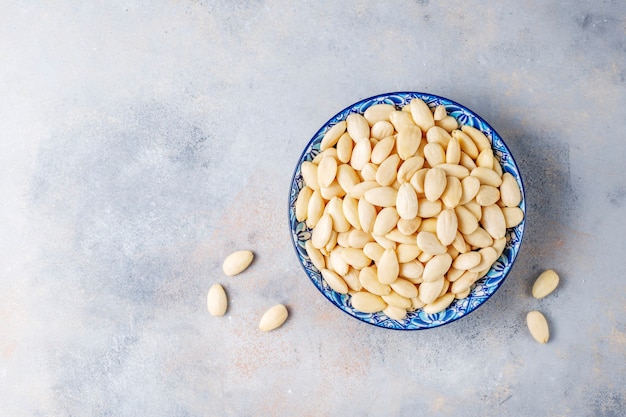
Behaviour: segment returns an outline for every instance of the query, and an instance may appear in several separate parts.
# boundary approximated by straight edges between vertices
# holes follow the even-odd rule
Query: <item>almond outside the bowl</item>
[[[545,297],[551,293],[555,290],[559,283],[559,276],[555,271],[551,270],[546,270],[538,276],[533,286],[532,290],[532,294],[534,298],[540,299]]]
[[[231,254],[224,260],[223,267],[223,272],[228,276],[233,276],[237,275],[245,270],[249,266],[252,261],[254,257],[253,251],[245,250],[240,250],[242,251],[237,251]]]
[[[527,316],[527,324],[530,332],[533,338],[539,343],[544,344],[548,342],[549,338],[549,327],[546,319],[544,315],[540,312],[535,310],[528,313]]]
[[[211,287],[208,293],[207,298],[207,306],[209,313],[213,316],[223,316],[227,309],[227,297],[225,292],[223,288],[220,284],[216,283],[211,286]]]
[[[265,312],[262,317],[260,321],[259,328],[262,331],[267,332],[275,329],[281,326],[286,320],[288,316],[288,310],[283,304],[279,304],[274,306]]]

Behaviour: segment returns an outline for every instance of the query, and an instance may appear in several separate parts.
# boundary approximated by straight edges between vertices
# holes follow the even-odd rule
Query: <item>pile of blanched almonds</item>
[[[389,104],[374,104],[362,114],[353,113],[327,130],[321,142],[320,152],[313,160],[302,163],[301,172],[305,184],[297,198],[295,210],[297,219],[311,229],[311,237],[305,244],[309,257],[328,285],[336,292],[351,295],[350,302],[355,309],[367,313],[382,311],[392,319],[401,320],[411,311],[421,308],[429,314],[444,310],[457,298],[467,297],[473,284],[487,273],[506,246],[506,229],[518,225],[523,219],[520,188],[512,175],[503,171],[492,150],[491,142],[482,132],[471,126],[462,126],[440,106],[432,109],[422,100],[416,98],[401,109]]]

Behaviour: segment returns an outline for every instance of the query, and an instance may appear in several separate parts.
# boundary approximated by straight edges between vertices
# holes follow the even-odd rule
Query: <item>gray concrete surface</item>
[[[412,1],[302,2],[278,1],[3,1],[0,6],[0,373],[1,416],[624,416],[626,404],[626,308],[625,253],[626,180],[623,165],[626,148],[626,6],[621,1]],[[346,105],[375,94],[397,90],[424,91],[449,97],[477,111],[499,131],[517,158],[527,187],[528,221],[522,254],[503,288],[479,310],[454,324],[423,332],[401,332],[378,329],[349,318],[321,297],[302,271],[290,243],[287,222],[288,184],[300,152],[320,125]],[[223,277],[220,268],[224,256],[238,248],[252,248],[258,256],[249,271],[235,278]],[[261,312],[278,301],[287,304],[292,314],[284,327],[267,335],[256,330]],[[531,309],[544,311],[553,328],[549,344],[537,345],[526,332],[525,313]],[[563,283],[551,297],[538,301],[529,296],[533,278],[544,268],[555,268]],[[213,282],[222,282],[232,300],[226,317],[213,319],[206,311],[206,292]]]

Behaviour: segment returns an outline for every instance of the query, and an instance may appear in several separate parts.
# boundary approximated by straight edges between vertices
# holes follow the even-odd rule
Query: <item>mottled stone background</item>
[[[626,4],[621,1],[324,1],[2,1],[0,7],[0,415],[5,416],[573,416],[623,416],[626,408],[626,287],[625,275],[626,157]],[[306,278],[291,246],[287,221],[288,185],[301,150],[323,122],[349,104],[374,94],[400,90],[425,91],[449,97],[474,109],[497,129],[517,157],[527,188],[528,220],[523,250],[505,285],[489,302],[465,319],[435,330],[408,332],[383,330],[356,321],[330,305]],[[250,247],[258,255],[250,269],[234,279],[223,276],[220,263],[230,251]],[[542,309],[553,327],[549,344],[537,345],[526,332],[525,313],[531,309]],[[280,301],[290,307],[290,318],[281,330],[264,335],[256,329],[263,310]],[[552,267],[562,276],[562,285],[547,300],[533,300],[529,290],[535,275]],[[225,318],[212,318],[206,310],[206,292],[213,282],[222,282],[232,302]]]

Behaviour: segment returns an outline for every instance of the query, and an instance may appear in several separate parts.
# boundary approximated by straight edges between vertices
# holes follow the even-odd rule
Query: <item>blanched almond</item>
[[[353,308],[364,313],[373,313],[381,311],[387,307],[387,305],[383,299],[379,296],[368,292],[357,292],[351,296],[350,301],[353,307]]]
[[[424,181],[424,192],[426,197],[429,201],[433,202],[439,199],[443,193],[445,189],[447,183],[446,172],[438,168],[432,168],[427,171]]]
[[[421,131],[419,127],[415,126],[407,126],[398,132],[396,139],[396,149],[400,158],[406,160],[414,156],[420,144],[421,138]]]
[[[335,272],[329,269],[322,269],[321,273],[323,278],[330,287],[336,292],[342,294],[347,294],[348,290],[348,287],[344,280]]]
[[[370,136],[371,134],[371,138],[382,139],[392,135],[394,133],[394,129],[393,125],[389,122],[385,120],[382,120],[377,122],[372,126]]]
[[[207,296],[207,306],[209,313],[213,316],[223,316],[227,309],[227,297],[225,292],[223,288],[220,284],[216,283],[210,287]]]
[[[422,231],[430,232],[436,234],[437,232],[437,217],[432,217],[434,218],[426,218],[422,221],[420,226],[418,230],[418,232],[424,232]]]
[[[479,153],[477,148],[475,144],[469,136],[460,130],[454,130],[452,133],[452,137],[456,138],[459,142],[462,151],[466,153],[471,159],[476,159]]]
[[[419,228],[422,221],[421,217],[417,217],[411,220],[405,220],[401,218],[398,222],[397,227],[400,232],[405,235],[409,236],[414,234]]]
[[[446,163],[446,157],[445,152],[443,148],[440,144],[436,143],[427,143],[424,147],[424,155],[426,160],[431,167],[434,167]]]
[[[301,165],[301,173],[305,184],[309,187],[314,190],[318,190],[319,186],[317,178],[317,172],[318,166],[310,161],[304,161]]]
[[[341,162],[345,164],[350,162],[351,157],[354,143],[350,136],[347,132],[342,134],[337,143],[337,159]]]
[[[510,173],[507,172],[502,175],[502,183],[500,187],[501,198],[503,203],[507,207],[516,207],[520,204],[521,200],[521,192],[516,180]]]
[[[465,253],[469,251],[470,249],[465,241],[463,236],[460,231],[457,231],[454,241],[452,242],[452,246],[460,253]]]
[[[349,288],[349,290],[356,291],[360,291],[362,290],[362,286],[359,280],[358,275],[358,271],[353,268],[349,267],[348,271],[343,277],[344,281],[345,281]]]
[[[459,162],[460,166],[464,167],[471,172],[473,169],[477,167],[475,161],[464,152],[462,150],[461,155],[461,157]]]
[[[500,198],[500,191],[495,187],[487,185],[480,185],[478,192],[475,197],[477,203],[482,206],[486,206],[491,205],[497,203]]]
[[[449,269],[452,263],[452,257],[447,253],[443,253],[445,254],[436,255],[432,258],[424,265],[424,269],[422,277],[425,281],[433,281],[438,279],[444,276]]]
[[[461,180],[462,191],[462,195],[459,204],[463,205],[470,201],[474,199],[478,192],[480,188],[480,182],[478,178],[471,176],[467,176]]]
[[[295,213],[297,221],[301,222],[306,220],[307,216],[309,202],[311,197],[313,193],[313,190],[307,186],[304,186],[299,193],[296,201],[295,208]]]
[[[446,163],[451,164],[459,164],[461,155],[461,150],[459,142],[456,138],[451,138],[447,145],[446,152]]]
[[[491,149],[491,144],[490,140],[486,137],[484,133],[477,129],[473,127],[468,125],[463,125],[461,130],[470,137],[476,146],[478,151],[481,152],[486,149]]]
[[[344,261],[349,265],[358,270],[370,265],[372,261],[364,254],[363,250],[356,248],[342,248],[340,253]]]
[[[428,314],[435,314],[440,312],[444,310],[451,305],[455,298],[453,293],[447,293],[441,296],[430,304],[426,304],[423,308],[423,311]]]
[[[398,277],[399,273],[399,265],[396,253],[393,249],[386,249],[378,262],[378,281],[382,284],[390,284],[394,282]]]
[[[342,206],[343,212],[346,219],[351,225],[353,227],[358,230],[361,230],[361,225],[359,220],[358,209],[358,200],[349,196],[345,196],[343,199]]]
[[[351,226],[344,214],[343,207],[343,200],[337,197],[333,197],[329,202],[326,207],[328,212],[332,219],[333,230],[337,232],[346,232],[350,230]]]
[[[422,100],[418,98],[413,98],[410,103],[410,108],[411,114],[415,123],[421,130],[425,132],[429,130],[434,124],[434,119],[433,114],[428,105]]]
[[[480,223],[487,232],[495,239],[504,237],[506,233],[506,222],[502,210],[497,204],[493,204],[483,207],[482,212],[482,216]]]
[[[419,232],[416,239],[417,245],[421,251],[427,254],[435,255],[442,254],[446,253],[447,248],[439,241],[436,235],[430,232]]]
[[[370,127],[367,121],[364,116],[358,113],[352,113],[347,116],[346,120],[347,126],[347,130],[349,134],[356,143],[363,139],[370,139]]]
[[[437,168],[441,169],[445,171],[447,176],[453,176],[458,178],[461,180],[469,175],[470,171],[465,167],[461,165],[445,163],[437,166]]]
[[[397,192],[394,188],[390,187],[377,187],[369,190],[364,193],[364,199],[371,204],[375,206],[384,207],[391,207],[396,205]]]
[[[324,247],[329,242],[333,228],[333,224],[331,215],[326,214],[321,217],[319,221],[313,230],[311,238],[312,243],[314,247],[320,249]]]
[[[436,126],[442,127],[445,130],[450,133],[451,132],[458,128],[458,124],[457,120],[453,117],[448,115],[449,116],[447,116],[440,120],[436,120],[435,122]]]
[[[374,147],[371,153],[371,162],[375,164],[381,164],[390,154],[395,144],[395,137],[391,136],[387,136],[380,140]]]
[[[418,280],[423,281],[421,277],[423,273],[424,267],[422,263],[416,260],[409,262],[400,264],[400,269],[399,276],[414,281]]]
[[[490,247],[485,247],[487,248],[480,249],[479,252],[481,255],[481,262],[475,267],[468,270],[471,272],[481,272],[485,270],[488,270],[497,259],[498,255],[494,248]],[[479,279],[480,277],[483,275],[479,275]]]
[[[381,186],[389,186],[395,182],[397,174],[398,170],[398,166],[400,162],[400,157],[396,154],[392,154],[381,163],[376,172],[375,179]]]
[[[451,245],[455,238],[458,228],[458,222],[456,214],[454,210],[450,209],[446,209],[441,212],[437,218],[436,223],[436,233],[438,238],[442,245],[446,246]]]
[[[305,248],[310,259],[314,266],[320,271],[326,267],[326,263],[325,259],[320,250],[314,247],[311,240],[307,240],[305,243]]]
[[[402,321],[406,318],[407,312],[408,311],[404,308],[397,307],[392,305],[388,305],[381,311],[390,318],[397,321]]]
[[[418,296],[418,292],[417,288],[414,284],[407,280],[402,278],[399,278],[390,285],[393,291],[402,296],[410,299]]]
[[[433,113],[434,119],[435,121],[439,121],[446,117],[447,116],[447,112],[444,105],[437,105]]]
[[[403,183],[399,188],[397,194],[396,201],[396,205],[397,213],[399,217],[406,220],[410,220],[416,217],[418,212],[418,200],[417,195],[413,187],[410,183]]]
[[[278,304],[266,311],[263,315],[260,321],[259,328],[260,330],[265,332],[273,330],[281,326],[286,320],[288,316],[288,311],[286,307],[282,304]]]
[[[502,211],[505,218],[506,228],[511,228],[516,226],[522,222],[524,218],[523,212],[520,208],[516,207],[503,207]]]
[[[492,169],[493,169],[494,161],[494,156],[493,152],[491,148],[481,151],[475,161],[477,166],[482,167],[486,167]]]
[[[424,168],[420,169],[412,176],[410,180],[410,184],[413,186],[417,193],[419,193],[423,194],[424,192],[424,183],[426,174],[429,170],[429,168]]]
[[[424,163],[424,158],[420,156],[413,156],[402,163],[399,168],[397,172],[397,181],[401,184],[410,181],[414,174],[423,167]]]
[[[363,198],[358,201],[358,207],[357,205],[359,222],[363,231],[368,232],[372,232],[374,224],[377,214],[375,207],[370,203]]]
[[[371,106],[366,109],[363,115],[369,124],[371,126],[380,121],[385,121],[389,120],[389,116],[391,112],[396,111],[395,106],[388,104],[380,103],[382,104],[376,104]]]
[[[370,162],[366,163],[360,171],[360,175],[364,181],[376,181],[376,177],[378,169],[378,166]]]
[[[450,134],[446,130],[442,128],[437,126],[432,126],[426,133],[426,139],[428,143],[437,143],[444,148],[448,147],[450,139],[452,139]]]
[[[454,209],[457,215],[459,231],[465,235],[469,234],[475,231],[478,227],[478,221],[474,215],[464,206],[458,206]]]
[[[363,251],[366,256],[376,262],[378,262],[385,250],[385,248],[384,248],[376,242],[369,242],[363,247]]]
[[[420,284],[419,285],[418,296],[421,301],[426,304],[430,304],[437,299],[444,285],[444,278],[442,277],[434,281],[426,281]]]
[[[328,129],[323,138],[320,145],[320,150],[323,151],[329,148],[334,146],[338,141],[341,136],[346,130],[346,121],[339,121],[329,129]]]
[[[376,217],[373,228],[373,234],[376,235],[383,236],[395,228],[399,217],[395,207],[386,207],[381,210]]]
[[[474,200],[468,202],[463,205],[470,213],[472,213],[477,220],[480,221],[482,217],[482,206],[481,206]]]
[[[361,230],[353,229],[349,232],[348,239],[348,246],[352,248],[357,248],[361,249],[368,243],[374,241],[370,233],[365,232]]]
[[[481,257],[480,253],[473,251],[460,254],[453,261],[452,265],[455,269],[462,270],[468,270],[473,268],[477,266],[481,261]]]
[[[401,232],[396,228],[385,234],[385,238],[390,240],[399,244],[410,244],[415,245],[416,234],[410,235],[406,235]]]
[[[391,288],[389,285],[383,284],[379,281],[378,276],[377,267],[365,267],[360,271],[359,276],[359,280],[362,286],[368,291],[373,294],[380,295],[387,295],[391,292]]]
[[[540,299],[545,297],[554,291],[558,285],[559,281],[559,276],[555,271],[551,270],[546,270],[538,276],[533,286],[532,290],[532,294],[534,298]]]
[[[470,175],[475,177],[479,179],[480,183],[484,185],[490,185],[495,187],[499,187],[501,185],[502,181],[501,177],[492,169],[484,167],[476,167],[471,171]]]
[[[398,308],[407,309],[411,307],[411,300],[407,298],[400,295],[394,291],[391,291],[390,294],[381,296],[382,299],[390,306],[394,306]]]
[[[228,276],[234,276],[242,272],[250,265],[253,260],[254,256],[253,252],[246,250],[240,250],[242,251],[237,251],[227,256],[223,263],[223,272]]]
[[[331,183],[331,185],[327,187],[320,187],[320,193],[323,199],[328,200],[332,199],[334,197],[342,197],[346,195],[346,193],[336,180]]]
[[[362,138],[357,141],[352,151],[350,162],[350,165],[356,170],[362,170],[363,168],[370,160],[372,148],[371,147],[371,142],[366,138]]]
[[[492,246],[493,242],[493,239],[489,233],[480,226],[475,229],[475,231],[469,234],[464,234],[463,236],[466,243],[474,247],[481,248]]]
[[[345,261],[342,256],[341,252],[343,251],[344,247],[338,247],[330,251],[329,257],[328,268],[334,271],[338,274],[342,276],[348,272],[349,266]]]
[[[348,194],[352,197],[356,199],[362,199],[365,192],[371,189],[376,188],[380,186],[376,181],[364,181],[359,183],[352,187]]]
[[[469,271],[465,271],[458,279],[451,283],[450,290],[452,293],[457,294],[461,293],[469,289],[479,278],[478,273]]]
[[[531,311],[527,314],[527,324],[530,332],[533,338],[539,343],[544,344],[548,342],[549,338],[549,327],[547,321],[545,317],[541,312],[535,310]]]
[[[341,164],[337,167],[336,178],[338,183],[346,192],[350,192],[354,186],[361,182],[361,181],[356,171],[348,164]]]
[[[418,216],[425,219],[437,216],[442,210],[442,205],[440,200],[434,201],[430,201],[425,198],[421,198],[423,199],[418,199]]]
[[[407,127],[416,126],[414,121],[410,113],[406,111],[397,111],[397,110],[390,113],[389,118],[390,121],[393,125],[396,131],[399,132]]]
[[[451,176],[447,176],[446,181],[446,187],[443,192],[441,196],[441,200],[446,208],[452,209],[459,205],[462,195],[462,186],[461,182],[457,177]]]

